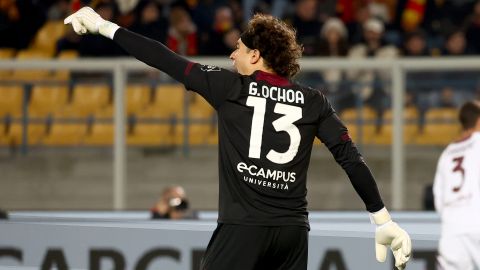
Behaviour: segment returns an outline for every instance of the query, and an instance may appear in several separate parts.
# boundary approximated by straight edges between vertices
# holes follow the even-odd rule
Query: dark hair
[[[465,103],[464,103],[460,109],[459,115],[459,119],[463,129],[466,130],[473,128],[474,128],[477,122],[480,117],[480,102],[478,101],[469,101]]]
[[[302,55],[303,47],[296,42],[296,31],[284,22],[270,15],[260,14],[256,14],[249,22],[246,29],[242,35],[244,37],[248,37],[249,41],[245,44],[248,48],[259,50],[261,55],[265,61],[266,66],[271,69],[276,73],[281,76],[289,78],[294,76],[300,69],[298,60]]]

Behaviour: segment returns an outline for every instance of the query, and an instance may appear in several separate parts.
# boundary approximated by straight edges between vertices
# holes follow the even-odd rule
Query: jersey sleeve
[[[366,209],[370,212],[374,212],[378,211],[384,207],[383,203],[374,178],[360,153],[348,134],[348,130],[331,107],[327,100],[324,105],[328,108],[323,109],[324,115],[321,115],[320,122],[318,127],[317,136],[326,146],[332,154],[336,161],[344,170],[347,174],[354,188],[366,205]]]
[[[184,84],[187,89],[195,91],[201,95],[216,109],[226,100],[230,97],[240,92],[241,86],[241,76],[237,73],[233,72],[213,66],[203,65],[189,61],[189,60],[173,52],[161,43],[130,31],[121,27],[115,33],[113,40],[123,48],[128,53],[146,64],[164,72],[176,80]]]
[[[218,109],[226,100],[235,98],[240,93],[242,86],[242,77],[238,73],[234,72],[214,66],[207,65],[203,65],[196,63],[190,63],[187,67],[185,74],[185,85],[187,89],[198,93],[206,99],[214,108]]]

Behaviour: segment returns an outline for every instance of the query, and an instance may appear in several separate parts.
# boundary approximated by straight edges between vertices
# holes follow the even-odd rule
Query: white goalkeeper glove
[[[113,39],[114,34],[120,27],[114,23],[105,20],[90,7],[84,7],[67,17],[64,21],[64,24],[72,24],[74,30],[77,34],[82,35],[87,33],[96,34],[98,33],[108,38]]]
[[[379,211],[371,214],[372,222],[377,225],[375,236],[375,242],[376,258],[379,262],[383,262],[386,260],[387,252],[387,247],[390,246],[395,259],[395,266],[400,270],[404,269],[411,255],[411,239],[407,232],[400,228],[396,223],[392,221],[389,213],[385,207]]]

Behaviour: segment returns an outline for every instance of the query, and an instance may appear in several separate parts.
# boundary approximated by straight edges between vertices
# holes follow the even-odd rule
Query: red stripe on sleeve
[[[187,77],[188,76],[192,68],[195,63],[191,62],[190,61],[185,69],[184,73]]]

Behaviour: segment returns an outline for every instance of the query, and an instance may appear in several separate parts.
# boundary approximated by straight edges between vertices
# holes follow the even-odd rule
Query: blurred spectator
[[[141,0],[134,10],[136,19],[131,28],[132,31],[140,34],[163,43],[165,43],[167,35],[168,26],[168,22],[162,15],[162,6],[154,0]]]
[[[48,10],[48,16],[47,16],[49,20],[59,20],[63,21],[63,19],[67,17],[71,12],[70,5],[70,1],[68,0],[59,0],[52,4]]]
[[[406,34],[406,35],[402,51],[402,55],[408,57],[418,57],[427,56],[429,55],[429,51],[427,46],[425,33],[421,30],[416,30]]]
[[[395,17],[396,8],[397,4],[397,0],[371,0],[373,1],[369,1],[368,6],[371,16],[380,19],[387,24],[389,24],[393,22],[393,18]]]
[[[459,56],[466,55],[470,54],[470,50],[469,50],[464,32],[458,30],[452,32],[448,35],[444,45],[444,48],[442,50],[442,55],[447,56]]]
[[[319,29],[321,29],[321,23],[318,17],[317,8],[317,0],[300,0],[296,2],[295,10],[295,14],[291,18],[287,18],[286,21],[290,23],[297,31],[297,39],[300,44],[303,44],[304,50],[303,54],[307,56],[315,54],[315,48],[318,47],[319,37]]]
[[[348,78],[355,82],[354,86],[351,90],[350,97],[345,99],[343,106],[349,107],[353,107],[358,104],[357,100],[359,97],[362,102],[366,102],[376,110],[380,118],[389,99],[388,95],[391,89],[387,88],[391,85],[385,82],[389,79],[390,73],[379,70],[370,70],[353,70],[348,72]],[[399,53],[397,48],[386,44],[383,39],[384,29],[383,23],[377,19],[370,19],[363,24],[363,37],[364,43],[359,44],[351,48],[349,52],[349,58],[356,59],[368,58],[371,57],[384,59],[397,57]]]
[[[167,46],[173,51],[179,54],[193,56],[198,54],[198,44],[197,29],[195,24],[193,23],[189,14],[182,6],[176,6],[171,9],[169,18],[170,24],[168,31]]]
[[[352,10],[353,14],[351,19],[347,20],[348,19],[342,19],[346,24],[348,32],[349,44],[354,45],[362,42],[363,38],[363,25],[367,22],[370,17],[370,11],[368,6],[364,5],[360,6],[354,10]]]
[[[460,105],[455,102],[454,90],[450,87],[446,87],[444,88],[443,88],[440,94],[440,99],[438,104],[437,107],[448,108],[457,108],[458,105]]]
[[[152,219],[182,219],[195,218],[195,213],[189,210],[189,203],[184,189],[180,186],[173,186],[165,188],[163,191],[160,198],[151,210]]]
[[[321,37],[318,49],[318,55],[328,57],[342,57],[347,55],[348,51],[348,34],[345,26],[341,20],[337,18],[331,18],[326,21],[321,30]],[[339,69],[330,69],[322,71],[323,80],[327,85],[328,93],[323,93],[328,95],[337,92],[345,80],[345,73]],[[332,103],[335,103],[335,96],[330,96]]]
[[[480,1],[478,1],[475,5],[473,9],[473,13],[470,16],[466,21],[466,38],[469,45],[471,46],[473,53],[478,54],[480,53]]]
[[[375,56],[384,58],[389,57],[394,57],[398,55],[398,52],[396,48],[392,46],[388,46],[385,42],[383,38],[384,32],[384,26],[383,22],[377,19],[372,18],[366,21],[363,25],[363,34],[362,43],[354,46],[350,49],[349,54],[350,56],[355,58],[360,57],[360,58],[369,57]]]
[[[214,20],[215,12],[217,7],[225,5],[226,0],[177,0],[173,2],[172,9],[176,7],[182,7],[188,12],[191,17],[191,19],[196,27],[198,35],[200,36],[205,33],[208,33]]]
[[[406,106],[415,106],[419,107],[420,111],[424,112],[428,107],[431,91],[435,89],[431,82],[439,79],[437,72],[425,71],[406,72]],[[420,29],[416,30],[406,34],[404,39],[404,43],[402,47],[402,55],[405,57],[424,57],[429,56],[429,52],[426,41],[426,33]]]
[[[0,210],[0,219],[8,219],[8,213],[5,211],[1,209]]]
[[[234,25],[238,26],[237,27],[241,28],[247,23],[243,19],[244,12],[242,8],[242,1],[240,0],[228,0],[228,5],[231,9],[233,14]]]
[[[242,1],[243,9],[243,19],[246,23],[251,18],[253,14],[259,13],[268,14],[281,18],[285,16],[290,5],[290,3],[295,1],[283,0],[245,0]]]
[[[239,30],[235,31],[235,28],[232,11],[229,6],[218,7],[215,12],[215,16],[213,24],[210,30],[206,36],[202,37],[201,48],[201,55],[226,55],[230,54],[235,47],[236,42],[239,37]],[[232,39],[236,37],[237,39],[232,45]]]
[[[348,34],[345,26],[341,20],[337,18],[331,18],[326,21],[321,30],[320,34],[321,38],[319,43],[318,50],[317,54],[321,56],[346,56],[348,52]]]
[[[0,37],[0,47],[7,47],[19,49],[23,49],[29,46],[36,33],[46,21],[46,11],[40,1],[26,1],[4,0],[0,0]]]

